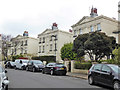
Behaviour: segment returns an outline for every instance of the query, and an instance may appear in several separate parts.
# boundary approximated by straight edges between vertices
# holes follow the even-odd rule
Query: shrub
[[[92,63],[86,62],[82,63],[78,62],[75,62],[74,67],[76,69],[78,69],[89,70],[89,69],[92,65]]]
[[[117,62],[113,59],[108,59],[106,60],[100,60],[100,62],[98,63],[107,62],[109,64],[117,64]]]
[[[54,56],[38,56],[40,57],[34,56],[36,57],[32,57],[32,59],[37,60],[46,61],[47,63],[54,62],[56,61],[56,57]]]

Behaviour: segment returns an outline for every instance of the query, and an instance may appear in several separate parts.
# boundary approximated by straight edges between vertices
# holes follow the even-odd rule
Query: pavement
[[[79,78],[87,80],[88,79],[88,75],[79,73],[75,73],[67,72],[67,76]]]

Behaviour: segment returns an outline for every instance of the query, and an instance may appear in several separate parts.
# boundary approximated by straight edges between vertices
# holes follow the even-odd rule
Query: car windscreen
[[[63,67],[65,65],[63,64],[57,64],[54,66],[59,67]]]
[[[23,63],[28,63],[28,60],[22,60]]]
[[[33,60],[34,63],[37,64],[42,64],[42,61],[37,60]]]
[[[120,74],[120,66],[114,65],[110,65],[110,67],[111,67],[114,72],[115,70],[115,72]]]

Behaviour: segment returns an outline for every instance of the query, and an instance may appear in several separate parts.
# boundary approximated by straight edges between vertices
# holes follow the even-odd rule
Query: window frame
[[[101,71],[102,72],[108,73],[112,72],[111,68],[110,67],[106,65],[102,65]],[[103,71],[103,69],[102,71],[103,67],[106,67],[110,70],[108,71]]]

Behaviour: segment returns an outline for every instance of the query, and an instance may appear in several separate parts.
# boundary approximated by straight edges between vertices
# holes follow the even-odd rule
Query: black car
[[[9,61],[7,63],[6,61],[5,68],[14,68],[15,64],[15,62]]]
[[[62,75],[66,75],[67,71],[66,67],[62,64],[60,63],[48,63],[44,68],[42,72],[43,74],[47,74],[48,72],[48,74],[55,75],[56,74],[57,75],[58,74]]]
[[[44,67],[43,62],[39,60],[31,60],[27,63],[26,70],[29,71],[29,70],[34,72],[37,71],[42,71],[42,70]]]
[[[92,65],[93,66],[89,69],[88,74],[88,82],[90,85],[93,84],[97,83],[112,87],[113,88],[116,90],[120,90],[120,66],[112,64],[96,64]]]

